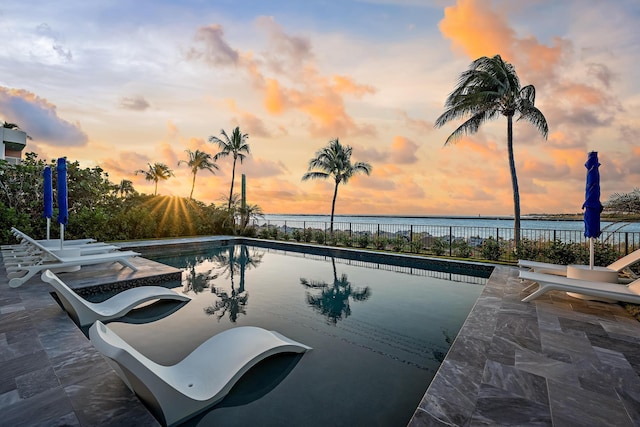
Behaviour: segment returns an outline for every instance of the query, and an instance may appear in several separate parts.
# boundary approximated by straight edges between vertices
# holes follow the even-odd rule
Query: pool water
[[[186,422],[188,426],[228,425],[249,426],[406,426],[450,346],[483,288],[486,279],[456,274],[455,281],[443,279],[446,274],[413,268],[390,267],[382,264],[350,261],[327,256],[311,255],[243,245],[211,248],[194,253],[168,253],[146,257],[183,269],[182,291],[190,295],[193,300],[160,320],[144,324],[113,322],[109,326],[142,353],[160,364],[175,364],[210,337],[226,329],[249,325],[275,330],[314,349],[302,355],[283,354],[272,357],[252,368],[236,385],[225,399],[206,412]],[[209,369],[216,369],[216,354],[211,354]]]

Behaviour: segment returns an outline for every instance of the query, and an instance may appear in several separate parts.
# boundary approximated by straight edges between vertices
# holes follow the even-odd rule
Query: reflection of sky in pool
[[[209,337],[235,326],[252,325],[274,330],[314,348],[302,356],[282,355],[271,358],[249,371],[224,400],[204,414],[190,421],[186,425],[257,425],[352,426],[357,425],[404,426],[409,420],[450,345],[482,290],[483,279],[469,276],[470,283],[451,281],[429,276],[429,272],[413,268],[411,274],[353,265],[344,260],[238,245],[224,248],[212,248],[196,254],[145,256],[183,269],[183,290],[192,296],[193,300],[165,318],[146,324],[110,323],[113,329],[142,353],[161,364],[172,364],[183,358]],[[216,369],[216,356],[212,353],[210,369]]]

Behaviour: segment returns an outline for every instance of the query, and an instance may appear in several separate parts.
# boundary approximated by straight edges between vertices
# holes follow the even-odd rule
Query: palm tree
[[[540,110],[535,107],[535,86],[529,85],[521,88],[519,79],[512,64],[504,61],[499,54],[491,58],[482,57],[472,62],[468,70],[462,73],[454,90],[445,101],[445,110],[435,122],[435,127],[441,127],[449,121],[461,118],[467,118],[445,141],[445,146],[458,140],[462,135],[476,133],[482,124],[501,115],[507,117],[507,143],[514,202],[514,240],[517,249],[520,239],[520,199],[513,150],[513,116],[518,114],[517,121],[526,120],[535,126],[546,140],[548,135],[548,127],[546,119]]]
[[[337,138],[330,141],[327,146],[317,151],[315,157],[309,161],[308,172],[303,175],[302,180],[305,181],[311,179],[326,179],[332,176],[335,182],[335,186],[332,203],[331,218],[331,233],[333,233],[333,226],[335,206],[339,183],[347,184],[350,178],[357,173],[364,173],[368,176],[372,172],[372,167],[369,163],[361,162],[351,163],[352,147],[342,145]]]
[[[246,141],[249,137],[248,134],[242,134],[238,126],[233,131],[230,138],[223,128],[220,133],[224,138],[224,140],[214,136],[209,136],[209,142],[216,143],[221,150],[213,158],[214,162],[223,157],[233,156],[232,178],[228,204],[228,208],[230,211],[232,201],[235,173],[236,162],[239,158],[241,165],[247,154],[250,154],[250,147]]]
[[[115,185],[115,194],[117,195],[119,194],[121,198],[125,198],[131,194],[133,194],[136,192],[133,186],[133,185],[132,181],[124,179],[122,180],[121,180],[119,184]]]
[[[173,172],[166,164],[157,162],[153,164],[148,163],[148,170],[142,170],[142,169],[135,171],[135,175],[141,173],[145,175],[145,179],[149,181],[154,181],[155,185],[154,196],[157,195],[157,186],[159,180],[166,180],[170,177],[174,176]]]
[[[214,169],[219,170],[218,166],[214,162],[211,155],[205,152],[198,150],[194,152],[189,149],[184,151],[189,154],[189,160],[181,160],[178,162],[178,166],[182,163],[186,163],[191,169],[193,174],[192,187],[189,198],[192,199],[192,195],[193,193],[197,174],[199,170],[208,170],[215,175]]]

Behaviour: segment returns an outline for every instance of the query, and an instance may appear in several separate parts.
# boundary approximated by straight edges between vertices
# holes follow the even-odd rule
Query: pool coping
[[[520,302],[526,284],[518,281],[516,267],[491,266],[494,270],[409,423],[413,426],[509,424],[526,416],[527,423],[539,425],[569,425],[571,421],[584,425],[600,425],[603,417],[623,425],[640,425],[640,356],[632,356],[640,341],[640,324],[620,306],[572,299],[560,293],[552,293],[531,303]],[[0,379],[0,406],[4,421],[19,425],[63,424],[72,425],[102,425],[111,422],[144,426],[159,425],[110,368],[82,333],[50,296],[46,287],[37,285],[36,278],[16,290],[9,288],[4,268],[0,267],[0,357],[6,372]],[[149,241],[149,246],[159,246],[231,241],[254,244],[263,240],[221,235],[201,238]],[[358,249],[335,248],[335,255],[362,251]],[[117,242],[122,247],[142,246],[142,242]],[[414,262],[415,256],[384,253]],[[582,351],[578,353],[566,348],[569,341]],[[601,402],[607,402],[606,406],[616,410],[603,410]],[[111,414],[108,422],[104,414]]]

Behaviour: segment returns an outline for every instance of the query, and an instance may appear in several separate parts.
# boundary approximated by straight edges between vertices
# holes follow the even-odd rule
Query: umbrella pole
[[[594,238],[590,238],[590,269],[593,269],[594,265]]]
[[[63,248],[64,234],[64,224],[60,224],[60,250],[64,249]]]
[[[50,223],[51,219],[49,218],[47,218],[47,222],[46,235],[47,240],[50,240]]]

